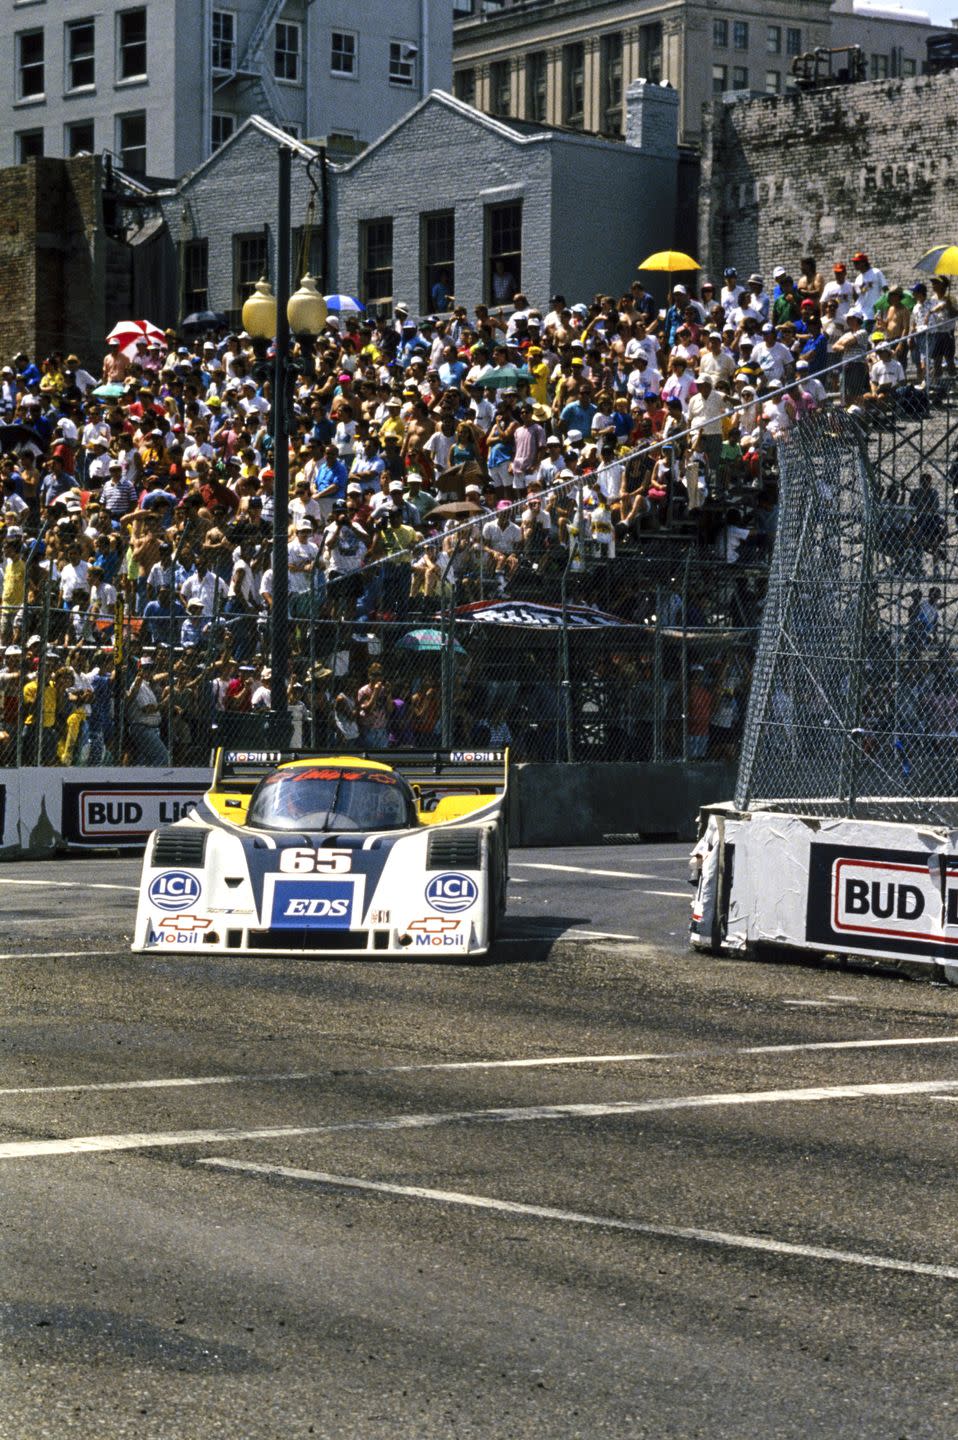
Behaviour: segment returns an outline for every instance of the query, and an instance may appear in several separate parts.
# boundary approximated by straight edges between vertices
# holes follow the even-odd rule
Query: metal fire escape
[[[246,82],[261,96],[260,112],[280,128],[289,122],[282,94],[275,81],[269,59],[264,54],[269,38],[287,0],[264,0],[259,16],[236,68],[231,74],[221,76],[216,87],[218,89],[235,82]]]

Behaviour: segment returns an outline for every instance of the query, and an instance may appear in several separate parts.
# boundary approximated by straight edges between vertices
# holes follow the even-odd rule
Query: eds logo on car
[[[478,898],[478,887],[470,877],[457,872],[446,872],[430,879],[425,891],[425,899],[432,909],[445,914],[453,914],[463,912],[471,908]]]
[[[350,928],[354,889],[351,882],[318,883],[311,879],[305,887],[300,881],[278,880],[274,889],[272,907],[272,927],[288,928],[346,929]]]
[[[185,871],[169,870],[157,875],[151,882],[148,889],[148,897],[152,905],[159,909],[171,912],[182,911],[195,904],[199,899],[202,889],[200,881],[194,876]]]

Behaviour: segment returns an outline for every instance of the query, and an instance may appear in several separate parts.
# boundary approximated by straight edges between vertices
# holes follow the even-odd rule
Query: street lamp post
[[[297,292],[290,297],[290,266],[291,150],[285,145],[278,151],[279,173],[276,276],[277,290],[275,297],[265,278],[259,281],[243,307],[243,323],[258,353],[264,356],[268,340],[275,339],[271,405],[271,430],[273,445],[274,497],[272,553],[271,693],[270,744],[283,751],[289,747],[292,727],[288,701],[289,637],[288,533],[289,517],[289,413],[291,376],[312,369],[312,342],[326,323],[326,305],[311,276],[305,275]],[[303,363],[292,362],[289,352],[291,328],[299,342]]]

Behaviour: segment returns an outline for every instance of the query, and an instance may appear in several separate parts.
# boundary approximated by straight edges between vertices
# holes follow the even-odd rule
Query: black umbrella
[[[18,422],[0,424],[0,452],[6,453],[26,444],[31,444],[35,446],[42,452],[45,448],[46,442],[33,428]]]
[[[193,312],[182,321],[182,329],[197,329],[219,327],[226,328],[228,322],[225,316],[217,312],[206,310],[198,312]]]

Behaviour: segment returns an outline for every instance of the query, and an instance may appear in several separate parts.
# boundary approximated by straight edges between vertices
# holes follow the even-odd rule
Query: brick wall
[[[933,77],[872,82],[712,107],[706,118],[699,230],[700,258],[713,275],[728,263],[736,265],[740,276],[756,267],[768,277],[775,262],[796,267],[803,254],[815,255],[823,272],[862,247],[890,279],[914,278],[914,260],[933,244],[958,239],[958,72]]]
[[[207,238],[209,247],[208,308],[225,313],[234,309],[234,234],[267,233],[270,278],[275,285],[275,247],[278,219],[278,150],[276,142],[254,126],[249,126],[230,144],[224,147],[174,191],[163,193],[160,206],[174,247],[183,239]],[[303,227],[310,190],[304,160],[295,152],[292,165],[290,221],[293,231]],[[175,308],[156,322],[171,326],[176,320]],[[317,194],[315,228],[317,235],[321,224],[321,204]],[[299,276],[293,277],[293,289],[298,285]]]
[[[101,182],[99,162],[94,156],[70,161],[43,159],[0,170],[0,354],[8,357],[20,349],[43,356],[54,348],[74,352],[95,363],[102,354],[104,329],[104,242],[101,219]]]

